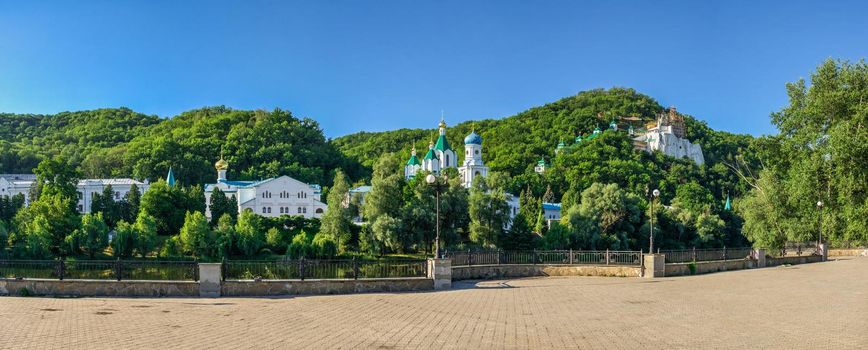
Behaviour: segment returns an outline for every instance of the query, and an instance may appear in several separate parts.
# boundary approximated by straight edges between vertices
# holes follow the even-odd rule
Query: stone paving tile
[[[0,298],[0,349],[315,349],[322,348],[347,349],[367,348],[374,349],[525,349],[572,348],[627,349],[645,348],[674,349],[804,349],[815,348],[868,349],[868,258],[855,258],[824,263],[651,280],[627,278],[563,277],[456,283],[453,290],[441,292],[264,298],[176,299],[64,298]]]

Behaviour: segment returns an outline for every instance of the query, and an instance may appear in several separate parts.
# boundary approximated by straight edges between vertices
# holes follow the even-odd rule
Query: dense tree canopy
[[[772,116],[772,122],[780,129],[780,134],[757,140],[757,156],[762,160],[762,171],[740,166],[736,169],[753,188],[740,209],[745,218],[745,232],[752,241],[771,246],[778,246],[786,240],[818,240],[821,232],[825,238],[835,241],[854,240],[868,240],[868,132],[868,65],[863,61],[852,63],[827,60],[811,76],[810,87],[803,79],[786,85],[790,103]]]
[[[449,127],[447,140],[457,147],[472,129],[483,136],[485,161],[491,170],[482,187],[467,191],[455,169],[445,169],[434,186],[424,182],[425,171],[406,181],[401,170],[412,145],[422,150],[437,134],[435,129],[403,129],[378,133],[362,132],[327,141],[318,123],[280,109],[247,111],[215,106],[194,110],[166,119],[136,113],[124,108],[62,113],[53,116],[0,114],[0,173],[35,173],[38,177],[29,208],[23,208],[23,197],[0,197],[0,233],[14,255],[44,256],[86,253],[92,256],[105,247],[104,228],[117,227],[111,246],[116,256],[146,255],[158,251],[163,257],[186,253],[210,257],[272,253],[312,257],[359,251],[377,254],[431,251],[438,221],[445,246],[462,249],[468,246],[565,249],[638,249],[648,246],[649,218],[654,216],[655,246],[666,248],[735,246],[748,243],[774,248],[786,241],[818,240],[820,233],[835,241],[868,239],[868,128],[868,64],[829,61],[821,65],[809,80],[787,84],[790,103],[771,117],[781,134],[757,138],[712,130],[704,122],[684,114],[686,138],[703,147],[706,164],[636,150],[626,124],[640,130],[664,108],[652,98],[627,88],[589,90],[506,118],[469,121]],[[204,222],[205,199],[201,184],[215,181],[213,162],[221,156],[230,163],[229,178],[248,180],[284,175],[325,186],[330,209],[320,231],[319,221],[296,217],[264,218],[248,211],[236,217],[236,206],[217,190],[212,198],[212,222]],[[81,217],[76,211],[76,180],[82,177],[117,177],[121,176],[152,180],[149,191],[117,201],[97,195],[91,216]],[[356,196],[345,203],[350,184],[370,181],[372,189],[363,202]],[[520,195],[521,213],[511,224],[504,214],[509,194]],[[561,222],[548,222],[543,215],[543,202],[562,203]],[[173,187],[161,180],[171,166],[179,183]],[[649,193],[660,189],[659,205],[651,212]],[[348,219],[361,209],[363,224],[357,227]],[[540,159],[549,167],[542,175],[533,170]],[[603,131],[597,136],[576,141],[577,136],[588,136],[596,127]],[[170,236],[158,249],[155,234]],[[731,198],[735,210],[724,209],[725,198]],[[614,119],[622,130],[607,130]],[[435,215],[438,191],[441,216]]]

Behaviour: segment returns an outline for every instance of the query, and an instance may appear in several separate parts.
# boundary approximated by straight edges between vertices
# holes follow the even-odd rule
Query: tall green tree
[[[35,186],[38,190],[38,196],[31,196],[31,202],[37,200],[40,195],[57,196],[70,199],[70,204],[74,210],[78,195],[76,187],[80,176],[77,170],[67,162],[66,158],[60,157],[43,160],[33,171],[37,178]]]
[[[103,221],[103,214],[98,212],[94,214],[86,214],[82,216],[81,221],[80,235],[83,239],[82,245],[89,257],[93,259],[96,254],[105,250],[109,243],[108,238],[109,226]]]
[[[403,174],[399,172],[401,164],[395,154],[388,154],[381,157],[375,165],[372,181],[372,189],[366,197],[363,209],[363,217],[369,223],[373,239],[380,242],[379,246],[388,247],[404,247],[398,238],[398,228],[394,225],[396,218],[401,217],[403,205],[403,191],[404,183]],[[378,220],[383,216],[384,220]]]
[[[342,252],[349,250],[351,234],[352,216],[349,209],[344,205],[349,195],[349,184],[344,173],[338,169],[335,174],[333,185],[330,189],[327,196],[327,201],[328,209],[321,219],[321,223],[320,233],[329,237],[338,244],[338,250]]]
[[[599,249],[627,249],[638,246],[638,237],[637,232],[642,222],[642,214],[639,197],[622,189],[616,184],[607,184],[595,183],[581,193],[581,203],[568,210],[567,215],[562,217],[561,224],[571,229],[572,233],[577,236],[578,248]]]
[[[0,195],[0,219],[6,222],[10,222],[14,218],[18,211],[24,207],[25,198],[23,194],[20,193],[12,196]]]
[[[227,197],[223,191],[215,187],[211,193],[209,206],[211,218],[211,225],[215,227],[220,218],[225,214],[227,214],[234,218],[237,217],[237,206]]]
[[[31,222],[25,226],[26,234],[40,237],[32,241],[47,245],[40,248],[34,247],[34,252],[39,252],[41,256],[46,250],[55,255],[66,255],[76,253],[67,247],[67,236],[71,235],[79,228],[80,222],[79,214],[75,209],[71,198],[63,196],[58,192],[45,192],[34,202],[27,209],[30,213]]]
[[[165,181],[161,180],[152,183],[148,190],[142,195],[140,210],[155,218],[157,225],[159,235],[173,235],[178,233],[183,225],[185,220],[185,214],[187,211],[204,212],[204,199],[198,197],[199,191],[189,191],[184,189],[179,186],[168,186]],[[201,199],[202,206],[191,204]],[[189,196],[190,192],[194,194],[195,200]]]
[[[473,242],[482,246],[496,246],[498,243],[498,238],[502,236],[509,222],[510,216],[510,209],[503,192],[497,189],[490,191],[486,183],[484,178],[477,178],[470,192],[469,200],[470,232],[470,240]]]
[[[91,212],[98,213],[102,213],[103,221],[110,227],[114,227],[118,221],[122,219],[123,213],[121,204],[115,200],[113,187],[110,184],[103,187],[102,193],[94,193],[91,203]]]
[[[507,250],[528,250],[536,248],[536,241],[537,237],[533,232],[523,213],[518,213],[514,218],[509,229],[505,233],[504,237],[500,239],[500,248]]]
[[[144,212],[142,212],[137,216],[134,226],[136,236],[135,239],[135,251],[143,258],[153,251],[155,250],[157,241],[157,224],[155,218]]]
[[[865,61],[854,62],[836,61],[830,59],[821,64],[811,76],[810,86],[803,79],[786,85],[790,103],[771,117],[771,121],[780,131],[779,135],[758,139],[755,145],[763,166],[757,179],[749,167],[733,167],[752,188],[750,195],[739,208],[745,218],[744,228],[755,245],[779,246],[783,240],[817,241],[821,233],[827,241],[868,240],[868,169],[864,166],[868,160],[868,104],[868,65]],[[820,208],[816,202],[823,202]]]
[[[235,227],[236,237],[236,244],[240,252],[245,256],[252,256],[258,253],[265,243],[265,233],[262,227],[261,217],[249,210],[244,210],[239,216]]]
[[[234,246],[235,236],[234,219],[228,214],[223,214],[218,221],[216,228],[214,230],[215,239],[216,257],[223,258],[227,258],[232,252]]]
[[[114,256],[120,258],[125,258],[132,257],[136,246],[136,234],[134,226],[124,221],[117,222],[114,235],[111,241],[111,246]]]
[[[203,213],[196,211],[191,212],[187,212],[185,216],[185,221],[180,233],[180,241],[185,252],[190,253],[195,257],[200,258],[205,258],[209,256],[210,250],[210,227],[208,222]]]
[[[131,184],[130,189],[125,195],[121,203],[121,219],[128,222],[133,222],[138,218],[140,207],[142,193],[136,184]]]

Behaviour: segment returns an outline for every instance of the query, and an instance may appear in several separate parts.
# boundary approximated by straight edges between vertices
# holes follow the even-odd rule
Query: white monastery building
[[[132,189],[134,184],[137,188],[141,195],[148,189],[149,185],[147,181],[143,182],[127,178],[117,178],[115,179],[83,179],[78,181],[77,186],[77,194],[78,198],[77,209],[80,213],[90,213],[93,200],[95,194],[102,194],[105,187],[110,185],[113,191],[112,198],[116,201],[122,201]],[[25,197],[25,205],[29,205],[30,201],[30,190],[36,181],[36,176],[32,174],[0,174],[0,196],[13,196],[21,194]]]
[[[656,124],[649,125],[647,132],[643,135],[633,139],[639,149],[644,145],[644,149],[649,152],[658,151],[670,156],[678,158],[689,158],[699,165],[704,164],[704,158],[701,146],[698,144],[693,144],[685,138],[683,117],[677,113],[675,107],[670,107],[668,113],[661,113],[658,117]]]
[[[214,164],[217,171],[217,182],[213,184],[206,184],[204,190],[206,201],[206,216],[211,219],[210,204],[211,193],[218,187],[228,198],[235,198],[238,204],[238,212],[248,209],[259,215],[269,217],[277,217],[284,215],[303,216],[307,218],[320,218],[327,209],[327,205],[321,202],[321,189],[319,185],[313,185],[305,183],[284,175],[259,181],[235,181],[226,179],[226,172],[230,164],[221,158]]]

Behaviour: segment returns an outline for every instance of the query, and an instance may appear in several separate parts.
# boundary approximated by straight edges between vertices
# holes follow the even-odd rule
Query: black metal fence
[[[146,261],[124,260],[6,260],[0,260],[0,278],[67,279],[122,280],[157,280],[198,281],[198,264],[194,261]]]
[[[554,250],[512,251],[497,250],[475,251],[468,250],[466,251],[447,251],[445,256],[451,259],[452,266],[493,265],[538,264],[592,265],[618,265],[641,266],[642,252],[638,251],[616,251]]]
[[[715,261],[740,260],[750,258],[754,248],[747,247],[731,248],[724,247],[719,249],[695,249],[697,248],[678,250],[662,250],[657,252],[665,255],[665,263],[682,263],[702,261]]]
[[[784,256],[798,256],[820,254],[816,242],[786,242],[780,250],[776,251],[770,251],[771,255]]]
[[[232,260],[224,261],[222,271],[224,280],[273,280],[296,279],[300,280],[311,279],[354,279],[427,277],[427,260],[379,260],[345,259],[337,260],[285,259],[276,261],[244,261]]]

